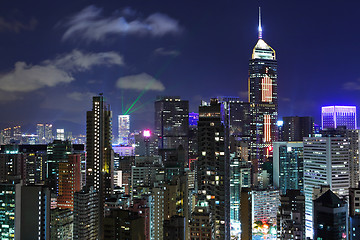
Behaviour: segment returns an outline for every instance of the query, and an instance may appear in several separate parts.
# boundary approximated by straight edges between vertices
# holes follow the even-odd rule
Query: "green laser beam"
[[[144,106],[154,101],[150,100],[148,101],[143,104],[142,104],[139,106],[130,111],[129,114],[130,114],[144,107],[146,107]]]

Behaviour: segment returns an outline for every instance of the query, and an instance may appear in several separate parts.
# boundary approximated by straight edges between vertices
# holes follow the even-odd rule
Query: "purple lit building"
[[[199,117],[199,113],[198,113],[193,112],[189,113],[189,126],[194,126],[196,127],[198,123]]]
[[[336,129],[337,127],[344,126],[348,129],[355,129],[357,128],[356,117],[356,106],[325,106],[327,107],[322,107],[322,113],[321,117],[322,121],[322,129],[331,128],[332,128]]]

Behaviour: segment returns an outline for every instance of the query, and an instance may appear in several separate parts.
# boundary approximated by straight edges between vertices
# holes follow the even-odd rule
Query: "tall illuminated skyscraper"
[[[155,133],[158,137],[159,156],[160,154],[163,158],[164,163],[168,160],[170,154],[174,152],[181,144],[185,150],[186,148],[186,161],[187,163],[188,147],[189,123],[189,102],[186,100],[181,100],[180,97],[166,96],[159,97],[155,102]]]
[[[110,110],[110,106],[105,102],[104,97],[101,95],[93,97],[93,110],[87,112],[87,142],[86,147],[87,151],[86,170],[86,183],[89,187],[93,186],[99,196],[98,200],[99,220],[99,238],[102,238],[102,217],[104,214],[104,204],[105,198],[111,194],[113,190],[113,153],[111,144],[112,140],[112,113]]]
[[[130,115],[118,115],[118,132],[119,144],[123,145],[127,145],[129,144],[128,139],[130,132]]]
[[[271,155],[272,142],[277,140],[277,128],[276,126],[278,115],[277,84],[277,63],[275,50],[268,45],[262,38],[262,33],[260,9],[259,10],[259,17],[258,40],[253,50],[252,56],[249,62],[249,97],[251,118],[250,129],[251,142],[250,143],[250,159],[254,162],[258,162],[260,166],[267,156]]]
[[[327,107],[322,107],[322,112],[321,116],[322,122],[322,129],[330,128],[334,128],[335,129],[340,126],[346,126],[347,129],[356,129],[357,127],[356,114],[356,106],[325,106]]]

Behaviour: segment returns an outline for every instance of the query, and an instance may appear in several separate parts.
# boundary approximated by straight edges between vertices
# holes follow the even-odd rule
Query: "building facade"
[[[335,129],[340,126],[344,126],[348,129],[357,129],[356,108],[355,106],[324,106],[326,107],[322,107],[321,117],[322,123],[322,129],[330,128],[334,128]]]

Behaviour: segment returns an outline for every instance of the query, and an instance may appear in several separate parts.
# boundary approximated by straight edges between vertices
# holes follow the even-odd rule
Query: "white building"
[[[313,189],[318,188],[322,185],[328,185],[332,191],[340,196],[348,196],[348,188],[350,187],[349,164],[349,148],[350,144],[348,139],[344,137],[312,137],[310,138],[304,138],[304,183],[305,205],[306,233],[306,237],[313,237],[313,226],[312,228],[313,220]]]
[[[119,142],[117,142],[121,145],[128,145],[128,139],[130,132],[130,115],[118,115],[118,134]]]
[[[277,217],[277,213],[280,203],[280,199],[279,190],[270,189],[266,189],[264,190],[253,190],[251,196],[252,194],[252,223],[259,221],[266,222],[270,224],[276,224]]]

